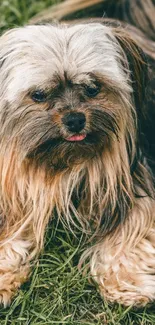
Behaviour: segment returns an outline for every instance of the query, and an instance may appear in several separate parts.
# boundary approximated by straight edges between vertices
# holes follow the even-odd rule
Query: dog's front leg
[[[130,305],[143,306],[155,299],[155,226],[154,222],[155,212],[154,202],[148,198],[137,199],[137,204],[131,212],[124,225],[108,236],[101,242],[94,246],[91,250],[90,268],[92,277],[98,284],[100,292],[108,301],[120,303],[127,306]],[[85,257],[89,255],[90,251],[85,253]]]
[[[18,287],[24,282],[25,282],[29,274],[29,258],[30,242],[21,238],[17,239],[11,239],[7,242],[0,246],[0,303],[4,305],[4,307],[5,307],[10,304],[11,299],[12,297],[15,293]]]

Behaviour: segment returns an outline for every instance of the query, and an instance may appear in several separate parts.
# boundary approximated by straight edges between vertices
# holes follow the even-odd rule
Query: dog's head
[[[96,23],[71,26],[53,26],[47,25],[26,27],[13,30],[3,35],[0,41],[0,60],[1,64],[0,75],[1,137],[6,139],[6,143],[16,143],[16,149],[21,157],[42,164],[46,164],[50,168],[63,169],[74,164],[80,164],[97,157],[107,150],[112,152],[115,143],[126,137],[129,142],[133,141],[135,129],[135,112],[133,108],[133,89],[131,79],[131,74],[139,73],[140,67],[139,53],[133,48],[131,40],[126,38],[126,50],[132,57],[134,63],[131,68],[135,71],[130,71],[129,61],[120,42],[125,43],[120,34],[114,32],[111,28]],[[141,80],[136,80],[137,84],[141,87]]]

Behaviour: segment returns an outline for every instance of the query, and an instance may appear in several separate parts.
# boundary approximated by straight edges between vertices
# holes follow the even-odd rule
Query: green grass
[[[34,15],[40,12],[44,9],[53,4],[55,4],[61,2],[61,0],[0,0],[0,30],[1,32],[6,29],[14,27],[19,25],[23,25]]]
[[[12,302],[11,306],[6,309],[0,308],[0,325],[44,325],[57,324],[76,325],[80,324],[85,325],[150,325],[155,324],[155,315],[153,307],[150,309],[138,311],[131,308],[124,308],[117,305],[111,306],[106,304],[100,296],[96,288],[89,282],[87,277],[82,276],[77,267],[79,258],[84,248],[82,245],[81,235],[79,234],[75,237],[61,225],[55,226],[55,222],[51,222],[48,229],[46,237],[46,245],[44,251],[34,266],[31,278],[28,283],[24,284]],[[0,32],[12,27],[25,24],[30,17],[44,9],[50,5],[60,1],[42,0],[0,0]]]
[[[81,272],[78,272],[77,266],[79,258],[84,248],[82,242],[80,234],[75,237],[61,225],[56,226],[54,221],[49,225],[47,233],[45,249],[40,258],[33,268],[33,273],[28,283],[24,284],[8,309],[0,309],[0,325],[46,325],[50,324],[69,325],[101,325],[105,324],[114,325],[148,325],[155,324],[155,316],[152,309],[146,311],[137,311],[130,308],[127,309],[117,305],[113,306],[107,305],[101,298],[95,287],[89,282],[87,277],[82,276]]]
[[[45,249],[40,258],[33,268],[33,273],[28,283],[24,284],[17,295],[9,308],[0,310],[0,324],[3,325],[38,325],[58,324],[61,325],[65,324],[70,325],[101,325],[105,324],[114,325],[148,325],[155,324],[155,316],[151,310],[146,313],[145,311],[137,312],[129,308],[127,309],[117,305],[113,306],[107,305],[101,298],[95,287],[89,283],[88,278],[83,276],[81,272],[78,272],[77,266],[79,258],[83,250],[82,242],[80,234],[75,237],[60,225],[56,228],[54,220],[49,226],[47,233]]]

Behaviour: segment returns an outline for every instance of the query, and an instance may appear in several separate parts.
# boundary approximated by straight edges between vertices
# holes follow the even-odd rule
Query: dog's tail
[[[120,2],[120,0],[63,0],[58,4],[50,7],[38,14],[33,17],[30,21],[32,23],[37,23],[41,21],[42,20],[47,21],[67,19],[87,17],[102,17],[111,3],[118,2]]]
[[[45,10],[41,13],[35,16],[31,19],[30,23],[37,23],[43,21],[45,22],[48,21],[67,19],[93,17],[103,17],[119,19],[137,27],[147,35],[150,39],[155,40],[155,0],[65,0],[59,4],[51,7]]]

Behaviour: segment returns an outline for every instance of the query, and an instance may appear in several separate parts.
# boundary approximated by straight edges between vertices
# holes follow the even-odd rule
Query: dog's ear
[[[146,91],[147,82],[148,78],[147,73],[147,59],[145,54],[143,51],[137,44],[126,30],[122,32],[122,29],[117,28],[115,29],[114,30],[114,34],[122,49],[123,56],[125,59],[125,65],[126,67],[126,62],[130,73],[130,78],[132,83],[133,93],[133,97],[137,112],[137,114],[144,113],[144,103]]]

